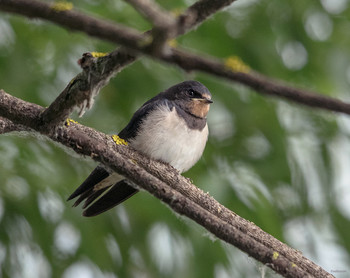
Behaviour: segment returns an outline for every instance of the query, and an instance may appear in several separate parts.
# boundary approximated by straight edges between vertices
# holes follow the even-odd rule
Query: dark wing
[[[147,116],[148,114],[156,108],[162,105],[168,105],[170,109],[171,107],[172,109],[172,105],[167,99],[161,98],[161,93],[148,101],[140,108],[135,112],[132,118],[128,124],[118,135],[121,139],[122,138],[127,141],[135,137],[137,134],[139,127],[142,122]]]
[[[78,206],[81,202],[85,200],[83,208],[86,208],[83,213],[84,216],[94,216],[106,211],[119,204],[139,191],[127,183],[127,180],[116,180],[116,183],[112,183],[108,186],[97,189],[96,185],[106,180],[111,175],[102,165],[98,165],[87,178],[70,196],[68,200],[79,197],[73,206]],[[137,131],[144,118],[155,108],[159,105],[168,104],[166,99],[160,99],[160,95],[158,95],[147,102],[138,110],[137,110],[128,124],[118,135],[121,138],[127,141],[133,138],[137,135]]]

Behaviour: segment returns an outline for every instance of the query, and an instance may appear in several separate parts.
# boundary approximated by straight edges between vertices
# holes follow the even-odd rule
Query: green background
[[[203,158],[185,175],[225,206],[256,224],[275,237],[295,248],[337,277],[349,277],[350,273],[350,122],[347,116],[300,106],[284,100],[262,96],[244,86],[195,72],[187,73],[175,66],[169,65],[144,57],[121,72],[101,91],[92,109],[79,119],[75,113],[72,118],[106,133],[117,133],[125,126],[135,110],[145,101],[164,89],[183,80],[194,79],[205,84],[213,94],[214,103],[208,117],[210,136]],[[122,205],[95,218],[82,218],[80,208],[72,208],[66,199],[97,164],[36,134],[20,134],[0,135],[0,277],[62,277],[66,278],[115,277],[268,277],[279,276],[235,248],[218,240],[192,221],[176,215],[157,199],[144,192],[137,194]],[[201,55],[207,54],[221,58],[237,55],[254,70],[297,87],[306,88],[340,99],[349,100],[350,70],[350,11],[348,0],[297,1],[277,0],[239,0],[230,7],[212,17],[197,29],[178,39],[178,45]],[[110,52],[117,46],[36,19],[32,20],[0,12],[0,87],[12,95],[47,107],[80,70],[77,61],[85,51]],[[152,26],[124,1],[104,1],[86,0],[73,2],[76,8],[94,16],[123,23],[143,32]],[[169,1],[158,1],[165,9],[177,11],[184,9],[194,1]]]

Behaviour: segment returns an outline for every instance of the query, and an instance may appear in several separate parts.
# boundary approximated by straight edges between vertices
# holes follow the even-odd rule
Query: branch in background
[[[309,106],[347,114],[350,114],[350,105],[339,100],[319,94],[304,90],[280,84],[280,82],[263,76],[255,72],[247,73],[231,70],[223,63],[214,58],[208,58],[188,53],[178,49],[172,49],[171,53],[160,53],[154,54],[149,47],[139,45],[141,36],[128,36],[131,41],[122,42],[125,46],[130,47],[165,62],[175,64],[188,71],[197,70],[243,84],[263,94],[279,97],[301,104]],[[90,72],[87,76],[96,76],[96,79],[100,78],[100,82],[96,82],[96,84],[104,84],[115,73],[115,69],[120,70],[125,66],[133,62],[137,57],[127,49],[121,48],[110,53],[107,57],[103,57],[101,64],[107,66],[111,71],[106,70],[108,74],[101,75],[104,71],[104,67],[96,67],[97,71]],[[213,13],[234,1],[215,1],[203,0],[196,3],[187,9],[184,14],[191,14],[191,12],[201,14],[195,20],[191,20],[191,24],[187,24],[186,32],[200,23]],[[26,3],[25,7],[29,8],[31,17],[35,16],[51,20],[46,14],[40,11],[36,13],[35,5],[47,5],[46,10],[51,6],[36,1],[20,0],[2,0],[0,3],[0,9],[26,15],[28,16],[28,12],[23,12],[19,3]],[[94,26],[94,36],[113,42],[117,42],[119,35],[117,31],[110,28],[108,37],[104,36],[105,32],[103,23]],[[69,28],[72,21],[68,21],[63,24],[59,23],[67,17],[70,18],[73,11],[67,11],[54,16],[52,21]],[[84,20],[90,24],[97,20],[85,15],[79,14]],[[89,86],[90,91],[86,95],[91,96],[97,90],[91,83]],[[78,29],[74,24],[75,30],[79,30],[91,35],[85,28]],[[118,59],[113,59],[120,56],[124,56],[123,62],[119,64]],[[87,99],[82,99],[80,104],[84,103]],[[58,16],[62,16],[62,20],[57,20]],[[208,10],[205,10],[205,5],[208,5]]]
[[[44,111],[41,117],[43,128],[53,128],[65,121],[76,107],[79,109],[79,116],[92,106],[94,97],[98,94],[99,90],[107,83],[112,76],[122,69],[136,60],[136,53],[130,53],[130,51],[122,47],[103,57],[97,59],[88,53],[84,54],[80,62],[83,72],[77,75],[71,82],[49,107]],[[56,18],[57,12],[54,12],[52,6],[38,1],[17,0],[13,1],[6,1],[0,2],[0,9],[18,13],[31,17],[38,17],[58,23],[63,20],[65,25],[75,30],[76,26],[76,21],[65,21],[65,18],[77,16],[77,19],[88,23],[87,26],[94,25],[96,20],[100,22],[95,28],[100,29],[106,24],[100,20],[94,19],[82,14],[75,14],[71,11],[59,12],[62,17],[58,22]],[[145,12],[157,25],[161,25],[167,16],[161,8],[156,6],[152,12],[148,10]],[[163,39],[157,39],[149,49],[153,52],[158,49],[157,53],[161,52],[159,48],[163,43],[159,42]],[[193,13],[199,13],[196,9],[196,4],[194,4],[185,13],[183,17],[187,18]],[[140,9],[145,7],[142,0],[129,0]],[[216,1],[217,9],[229,4],[229,1]],[[197,21],[190,21],[196,26],[206,18],[199,16]],[[22,7],[24,2],[26,8],[23,14]],[[119,39],[116,29],[116,43]],[[211,7],[211,13],[217,11]],[[188,24],[186,31],[191,30]],[[199,1],[198,3],[205,2],[207,1]],[[205,13],[208,17],[209,12]],[[139,43],[135,40],[135,44]],[[127,30],[122,31],[127,33]]]
[[[167,204],[175,211],[192,219],[221,239],[235,246],[286,277],[334,277],[304,257],[298,252],[275,239],[250,222],[238,216],[220,204],[206,193],[196,187],[182,176],[171,166],[155,161],[143,156],[127,146],[121,145],[116,145],[110,136],[84,126],[72,123],[67,126],[60,126],[53,132],[42,129],[40,117],[43,107],[23,101],[0,90],[0,116],[12,120],[17,124],[24,124],[30,128],[37,131],[83,155],[89,156],[95,160],[104,164],[132,181],[139,186]],[[3,118],[0,118],[0,126]]]
[[[213,57],[207,58],[188,53],[175,48],[171,56],[160,58],[165,60],[169,63],[173,63],[188,71],[192,70],[196,70],[243,84],[253,89],[259,93],[271,96],[280,97],[296,103],[302,104],[308,106],[346,114],[350,114],[350,104],[337,99],[313,92],[281,84],[281,82],[264,76],[256,72],[252,71],[248,73],[237,71],[228,67],[222,61],[212,58]]]
[[[182,35],[186,33],[199,25],[212,15],[235,2],[237,0],[224,0],[218,1],[206,0],[202,0],[196,2],[191,6],[182,14],[178,18],[177,36]]]
[[[129,48],[134,49],[138,48],[137,44],[141,41],[143,37],[141,33],[131,28],[116,23],[98,19],[88,16],[78,11],[72,10],[61,10],[56,8],[55,4],[34,0],[0,0],[0,10],[18,14],[26,16],[30,18],[39,18],[47,20],[72,30],[83,32],[91,36],[127,46]]]
[[[147,43],[147,36],[146,38],[139,32],[133,29],[120,24],[109,22],[91,17],[74,10],[70,7],[67,9],[59,9],[53,4],[35,0],[0,0],[0,10],[18,14],[26,16],[30,18],[39,18],[47,20],[69,29],[83,32],[91,36],[122,45],[134,50],[139,50],[145,47],[145,40]],[[173,36],[181,35],[186,33],[203,22],[206,18],[235,1],[220,0],[216,1],[205,0],[201,0],[192,5],[182,14],[179,17],[177,29]],[[160,7],[152,11],[149,10],[144,12],[155,23],[160,24],[164,19],[165,15]],[[137,8],[142,4],[142,0],[130,0]],[[144,33],[148,35],[151,31]],[[207,9],[204,7],[208,5]]]
[[[126,0],[126,2],[130,3],[135,9],[147,19],[151,21],[153,25],[159,28],[162,27],[169,27],[175,23],[175,20],[172,15],[165,10],[160,7],[157,3],[152,0]]]
[[[164,10],[159,6],[152,0],[125,0],[128,2],[140,13],[147,19],[151,21],[154,26],[154,28],[150,31],[152,34],[151,52],[155,55],[165,52],[167,49],[166,43],[168,39],[176,36],[176,30],[174,27],[176,22],[174,17],[168,12]]]

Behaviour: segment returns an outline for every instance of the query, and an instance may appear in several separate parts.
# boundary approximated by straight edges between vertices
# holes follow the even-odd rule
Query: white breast
[[[187,171],[189,169],[197,162],[203,153],[208,136],[208,126],[206,125],[201,131],[188,128],[184,119],[178,116],[175,108],[171,109],[164,105],[153,111],[149,114],[141,125],[138,134],[134,139],[130,141],[130,145],[137,150],[154,159],[168,163],[181,172]]]

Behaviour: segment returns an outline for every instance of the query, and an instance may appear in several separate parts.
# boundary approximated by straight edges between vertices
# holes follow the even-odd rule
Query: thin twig
[[[126,0],[126,2],[130,3],[133,7],[147,19],[151,21],[152,22],[154,26],[160,27],[164,27],[168,26],[169,27],[174,24],[175,24],[175,20],[173,16],[168,12],[160,7],[157,3],[152,0]]]
[[[221,10],[235,2],[237,0],[222,0],[218,1],[206,0],[201,0],[196,2],[192,5],[183,13],[178,17],[177,36],[184,34],[203,23],[206,19],[214,14],[218,11]]]
[[[169,38],[176,36],[177,27],[175,18],[168,12],[163,9],[152,0],[125,0],[128,2],[147,19],[148,19],[153,23],[154,27],[150,32],[152,35],[152,42],[150,47],[151,51],[154,55],[159,55],[159,53],[165,53],[168,49],[166,43]]]

